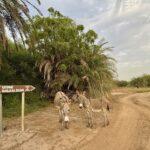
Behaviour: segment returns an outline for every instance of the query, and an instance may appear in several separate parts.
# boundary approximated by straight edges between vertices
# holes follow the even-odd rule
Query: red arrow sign
[[[30,85],[0,85],[0,93],[10,93],[23,92],[27,92],[32,91],[36,88]]]

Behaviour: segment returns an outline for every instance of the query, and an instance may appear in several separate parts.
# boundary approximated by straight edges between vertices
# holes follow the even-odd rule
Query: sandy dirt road
[[[7,123],[8,129],[4,134],[3,138],[0,139],[0,150],[150,150],[150,93],[139,93],[135,94],[128,94],[125,96],[121,96],[118,99],[118,93],[114,101],[113,109],[110,115],[110,125],[106,128],[96,125],[96,128],[92,129],[85,128],[85,122],[83,112],[78,111],[78,107],[72,107],[71,118],[71,124],[69,130],[60,131],[58,122],[57,111],[53,107],[42,110],[31,114],[26,117],[26,131],[23,133],[19,132],[20,126],[20,118],[13,119],[9,120],[5,120],[6,125]]]
[[[142,93],[140,94],[133,94],[117,100],[115,101],[118,103],[118,107],[119,107],[114,114],[112,121],[109,127],[105,128],[99,130],[98,134],[89,142],[83,145],[82,144],[81,150],[150,150],[150,93]]]

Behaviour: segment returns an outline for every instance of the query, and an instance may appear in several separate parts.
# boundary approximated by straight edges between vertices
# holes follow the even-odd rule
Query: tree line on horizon
[[[129,81],[121,80],[116,80],[115,83],[118,87],[134,87],[138,88],[145,87],[150,87],[150,75],[148,74],[144,74],[144,75],[137,77],[134,78]]]

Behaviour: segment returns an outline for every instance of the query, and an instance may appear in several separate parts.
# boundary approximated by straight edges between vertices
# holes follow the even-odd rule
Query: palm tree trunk
[[[6,49],[7,38],[6,37],[4,23],[3,19],[0,15],[0,68],[1,70],[2,60],[2,49]]]

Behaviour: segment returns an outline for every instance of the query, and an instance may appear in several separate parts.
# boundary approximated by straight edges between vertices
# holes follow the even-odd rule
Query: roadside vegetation
[[[129,81],[115,81],[116,88],[119,88],[119,91],[132,93],[139,93],[150,92],[150,75],[146,74],[147,75],[143,75],[139,77],[134,78]]]
[[[25,45],[25,40],[30,29],[27,23],[28,22],[32,22],[28,6],[30,5],[31,6],[35,9],[41,14],[41,13],[36,6],[31,3],[30,1],[26,0],[1,0],[0,3],[0,68],[2,64],[2,51],[3,49],[8,51],[12,49],[9,49],[8,39],[7,34],[9,30],[9,33],[14,42],[16,49],[19,49],[19,44],[21,39],[23,45]],[[36,0],[37,3],[40,4],[40,0]],[[32,28],[34,28],[33,25]]]
[[[6,17],[0,14],[3,20],[3,26],[7,25],[14,40],[13,42],[7,36],[5,30],[1,31],[0,48],[1,59],[0,80],[0,85],[7,85],[22,84],[26,85],[29,84],[36,87],[36,91],[35,91],[26,95],[26,111],[27,113],[49,105],[49,100],[53,100],[55,93],[60,90],[66,92],[75,92],[76,90],[87,91],[92,96],[101,96],[109,93],[112,85],[115,74],[114,59],[107,54],[107,51],[111,51],[111,47],[108,46],[108,41],[100,40],[96,32],[92,30],[85,31],[84,26],[82,25],[77,25],[74,20],[64,16],[59,12],[52,8],[48,8],[49,16],[45,17],[39,15],[32,17],[29,16],[29,11],[26,4],[27,3],[13,4],[19,1],[13,1],[9,3],[0,3],[0,6],[4,7],[7,11],[7,14],[10,18],[11,24],[7,23]],[[5,95],[5,93],[3,102],[4,108],[4,116],[9,117],[20,114],[20,94],[11,94]],[[18,12],[15,13],[21,12],[22,16],[21,18],[13,18],[14,14],[8,7],[13,8]],[[18,32],[21,38],[17,39]],[[26,7],[27,12],[24,11],[24,7]],[[16,20],[23,21],[23,22],[16,22]],[[15,9],[16,5],[19,7]],[[24,12],[26,17],[24,19]],[[19,24],[24,22],[25,24]]]
[[[56,11],[52,8],[47,11],[49,11],[49,17],[34,16],[33,20],[33,24],[36,28],[36,34],[34,30],[29,34],[27,42],[29,46],[29,50],[34,54],[38,55],[37,66],[43,77],[45,86],[45,92],[47,96],[53,97],[55,93],[59,90],[68,91],[83,90],[87,90],[88,92],[92,92],[93,87],[99,91],[108,92],[115,72],[114,65],[114,60],[107,55],[106,56],[106,51],[111,50],[111,47],[105,46],[108,42],[102,42],[96,43],[98,36],[96,32],[92,30],[85,32],[83,25],[78,25],[71,19],[60,14],[60,12]]]
[[[137,93],[143,93],[150,92],[150,88],[148,87],[143,88],[129,87],[115,87],[114,89],[113,87],[113,92],[124,93],[124,94]]]
[[[36,87],[36,90],[33,92],[26,93],[26,113],[35,111],[42,107],[48,106],[49,102],[45,98],[41,97],[42,87],[42,78],[41,78],[38,70],[35,66],[36,60],[35,56],[31,55],[31,53],[23,49],[21,49],[18,51],[13,48],[13,53],[12,53],[8,55],[7,51],[3,51],[2,54],[3,65],[0,71],[0,84],[3,85],[32,85]],[[21,94],[17,93],[19,94],[3,94],[3,100],[4,116],[7,117],[16,116],[20,115],[21,111]],[[9,46],[11,47],[15,46],[9,42]]]
[[[115,84],[119,87],[129,87],[144,88],[150,88],[150,75],[146,74],[144,75],[143,75],[139,77],[134,78],[129,81],[118,81],[120,80],[116,81],[115,80]]]

